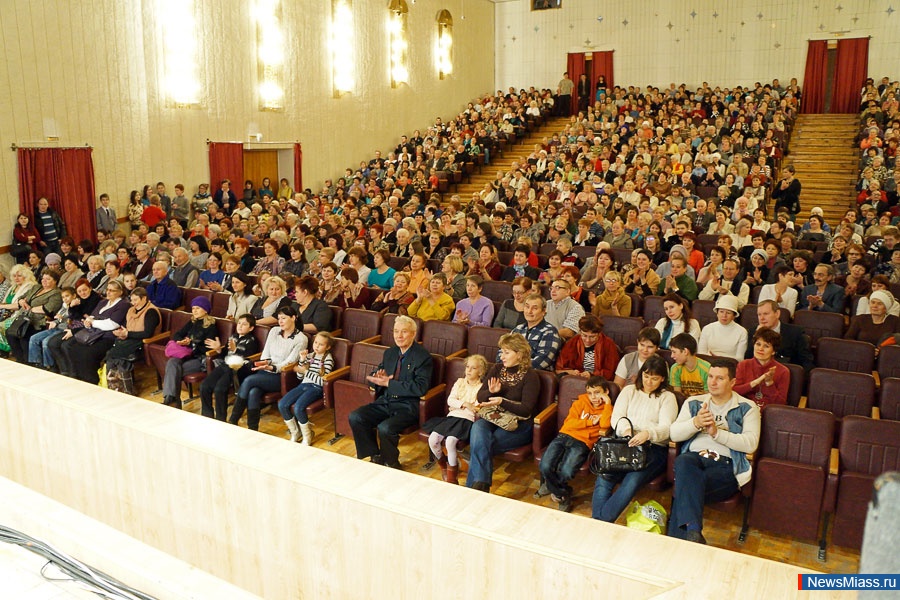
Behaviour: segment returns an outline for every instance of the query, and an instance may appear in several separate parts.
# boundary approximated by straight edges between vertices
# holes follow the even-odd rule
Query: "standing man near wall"
[[[571,104],[572,98],[572,93],[574,89],[574,83],[569,77],[568,72],[564,72],[563,79],[559,82],[558,89],[558,114],[561,116],[570,116],[572,108]]]
[[[43,197],[38,200],[34,221],[35,227],[40,235],[40,245],[46,253],[60,253],[60,240],[67,235],[66,226],[58,212],[50,208],[48,199]]]

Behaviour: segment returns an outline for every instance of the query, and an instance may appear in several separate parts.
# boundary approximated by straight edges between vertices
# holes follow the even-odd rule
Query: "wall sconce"
[[[437,19],[438,34],[437,38],[436,59],[440,79],[444,79],[447,75],[451,74],[453,68],[451,54],[453,40],[452,39],[453,20],[451,14],[446,9],[442,9],[438,14]]]
[[[176,107],[199,107],[201,99],[201,85],[198,72],[198,39],[194,14],[194,0],[158,0],[158,24],[157,46],[161,54],[161,65],[164,96],[170,105]],[[174,38],[179,43],[171,43]]]
[[[388,8],[390,13],[388,22],[391,88],[397,88],[401,84],[407,84],[409,79],[408,60],[407,18],[408,8],[406,0],[390,0]]]
[[[352,92],[354,85],[354,48],[352,42],[354,38],[352,0],[332,0],[331,44],[332,48],[333,90],[335,99]]]
[[[256,0],[253,10],[257,28],[257,50],[259,109],[266,111],[279,111],[284,110],[284,93],[283,74],[285,38],[283,30],[282,9],[280,0]]]

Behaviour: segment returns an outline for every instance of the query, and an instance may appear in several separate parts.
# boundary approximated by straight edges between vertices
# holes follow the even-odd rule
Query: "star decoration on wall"
[[[759,12],[761,13],[758,13],[757,17],[759,20],[763,19],[763,13]]]
[[[588,38],[584,43],[585,46],[590,46],[591,44],[591,40]]]
[[[693,12],[689,13],[692,18],[695,18],[697,15],[696,11],[692,10],[692,11]]]
[[[857,16],[855,16],[850,20],[852,20],[855,25],[859,19]]]
[[[723,31],[724,30],[720,29],[719,28],[718,33],[722,33]]]
[[[781,46],[780,42],[776,42],[774,45],[775,48],[778,49],[781,47]]]
[[[824,31],[825,27],[824,24],[820,24],[818,28],[820,31]]]
[[[597,16],[597,20],[598,22],[602,22],[604,18],[603,16]]]
[[[678,43],[680,42],[680,38],[676,38],[675,42]]]
[[[842,11],[844,7],[843,6],[839,4],[835,9],[836,11],[840,12]]]
[[[886,10],[886,14],[887,12],[888,16],[891,16],[894,11],[895,13],[895,9],[891,6]]]
[[[674,26],[670,21],[666,26],[670,31],[671,31]]]
[[[736,41],[736,35],[734,34],[732,34],[730,39],[731,39],[732,42]]]
[[[537,32],[539,31],[540,27],[536,25],[535,27],[534,25],[534,31]]]
[[[712,14],[713,18],[718,18],[719,14],[717,11]]]
[[[513,42],[514,42],[518,39],[514,36],[511,38]]]
[[[574,29],[574,24],[570,24],[569,26],[570,30]]]
[[[740,25],[742,26],[742,27],[746,25],[746,22],[745,21],[741,21]]]
[[[622,22],[622,25],[626,27],[629,23],[630,22],[626,19],[625,18]]]

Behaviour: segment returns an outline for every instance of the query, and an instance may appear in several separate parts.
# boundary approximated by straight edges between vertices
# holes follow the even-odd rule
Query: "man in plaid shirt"
[[[561,339],[556,328],[545,320],[546,310],[546,302],[540,294],[534,293],[524,299],[524,314],[526,322],[514,328],[511,333],[520,333],[526,338],[532,350],[532,365],[534,369],[553,370],[556,358],[561,346]],[[499,363],[499,350],[497,360]]]

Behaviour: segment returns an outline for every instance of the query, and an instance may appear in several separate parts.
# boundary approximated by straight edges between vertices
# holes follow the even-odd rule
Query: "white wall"
[[[251,16],[252,0],[195,0],[200,46],[200,74],[205,92],[202,109],[167,108],[158,79],[157,26],[163,23],[162,43],[175,44],[166,15],[159,15],[158,0],[1,0],[0,7],[0,144],[0,245],[8,245],[18,202],[16,155],[7,149],[11,145],[45,140],[45,121],[52,118],[62,146],[92,145],[97,193],[108,192],[122,217],[129,191],[163,179],[170,187],[182,181],[193,194],[197,183],[208,180],[207,139],[247,141],[249,133],[262,133],[265,141],[302,142],[304,186],[318,188],[324,178],[335,176],[379,148],[395,144],[400,133],[426,127],[437,115],[446,118],[457,114],[471,98],[493,90],[493,4],[482,1],[409,0],[410,84],[393,91],[388,75],[386,38],[387,1],[356,0],[354,28],[345,37],[355,45],[356,89],[351,96],[333,99],[328,37],[331,0],[284,1],[283,18],[290,42],[285,76],[287,109],[281,113],[259,112],[256,91],[256,28]],[[440,8],[448,8],[454,19],[454,74],[439,81],[434,65],[435,19]]]
[[[533,85],[555,89],[566,67],[566,55],[570,52],[614,50],[615,83],[619,85],[667,85],[671,82],[697,85],[704,81],[721,85],[747,84],[779,77],[785,84],[793,76],[802,81],[805,67],[807,40],[871,36],[868,71],[872,77],[900,76],[895,58],[900,50],[900,13],[885,12],[893,4],[886,0],[846,0],[831,2],[824,0],[758,0],[754,2],[725,2],[710,0],[668,3],[645,0],[591,2],[583,0],[564,0],[559,10],[530,11],[530,0],[517,0],[496,5],[496,88]],[[900,3],[893,3],[894,10],[900,11]]]

